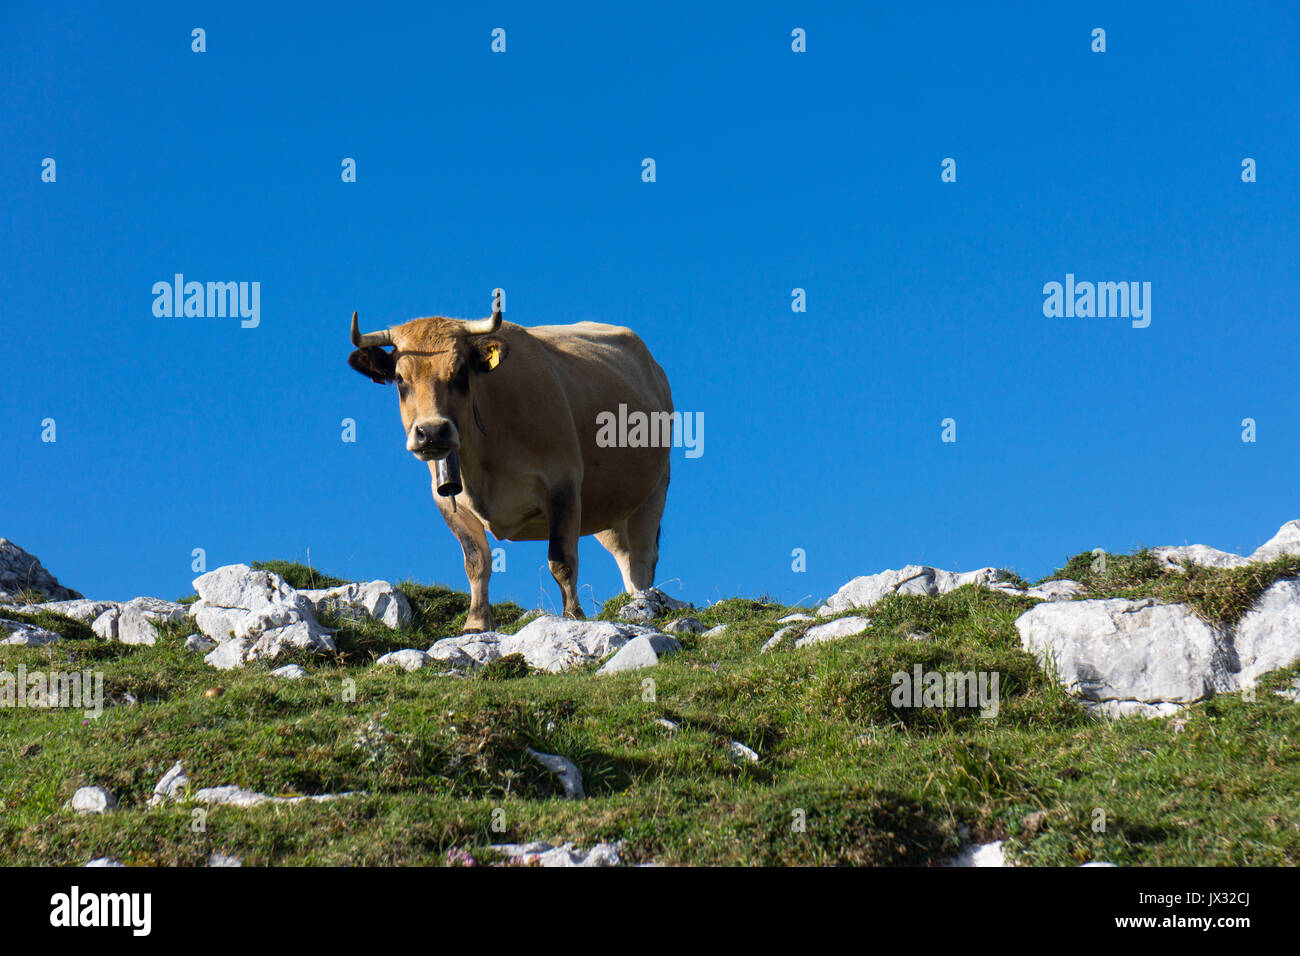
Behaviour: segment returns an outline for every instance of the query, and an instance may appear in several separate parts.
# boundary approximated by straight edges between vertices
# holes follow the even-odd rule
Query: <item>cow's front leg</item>
[[[463,551],[465,572],[470,585],[471,601],[467,619],[461,633],[493,631],[493,617],[489,597],[489,583],[491,572],[491,555],[483,525],[473,513],[463,505],[453,510],[451,505],[452,499],[438,497],[435,490],[435,500],[444,518],[460,543]]]
[[[549,568],[563,595],[565,618],[583,619],[584,615],[579,602],[577,586],[578,570],[578,541],[581,522],[581,501],[571,487],[552,492],[549,504],[549,536],[548,559]]]

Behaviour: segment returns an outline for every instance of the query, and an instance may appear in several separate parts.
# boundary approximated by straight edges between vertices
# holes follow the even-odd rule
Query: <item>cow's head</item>
[[[397,384],[408,450],[423,461],[441,460],[459,447],[467,429],[485,430],[473,398],[476,380],[496,368],[508,355],[507,345],[494,335],[502,324],[502,314],[496,311],[490,318],[467,321],[439,317],[418,319],[382,332],[360,334],[355,311],[351,327],[351,341],[357,348],[349,357],[349,365],[379,384]]]

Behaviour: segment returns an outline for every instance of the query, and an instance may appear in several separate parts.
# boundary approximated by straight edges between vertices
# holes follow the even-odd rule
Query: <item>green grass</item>
[[[1170,570],[1160,563],[1146,548],[1129,555],[1082,553],[1071,558],[1064,567],[1042,580],[1073,579],[1087,588],[1082,598],[1128,598],[1155,597],[1167,603],[1186,603],[1208,622],[1229,625],[1236,623],[1266,589],[1278,580],[1300,575],[1300,556],[1284,555],[1267,562],[1258,562],[1237,568],[1211,568],[1185,563],[1178,570]]]
[[[1013,621],[1035,602],[968,586],[941,597],[891,596],[875,606],[865,634],[812,647],[757,653],[791,608],[769,600],[729,599],[694,613],[705,625],[730,624],[721,636],[685,635],[683,651],[651,670],[599,677],[592,666],[561,675],[536,672],[507,659],[463,679],[371,666],[375,656],[457,633],[468,603],[464,593],[403,583],[417,613],[411,630],[396,634],[372,622],[340,622],[337,656],[292,658],[311,672],[303,681],[278,681],[267,673],[290,659],[219,673],[180,647],[189,627],[169,624],[154,647],[114,645],[48,616],[42,625],[77,638],[43,648],[0,647],[0,670],[98,668],[115,703],[96,721],[77,711],[0,711],[0,863],[76,865],[105,854],[130,864],[197,865],[215,850],[236,855],[249,865],[440,864],[454,847],[483,858],[487,843],[623,839],[628,860],[727,865],[931,865],[951,858],[966,839],[1004,839],[1017,862],[1068,866],[1094,859],[1141,865],[1265,865],[1300,864],[1300,707],[1270,693],[1300,671],[1272,674],[1253,701],[1224,696],[1188,709],[1180,720],[1092,720],[1021,651]],[[993,720],[968,709],[893,709],[890,677],[917,664],[926,670],[997,671],[1001,709]],[[212,809],[196,833],[190,804],[145,807],[155,782],[180,758],[195,787],[235,784],[275,795],[365,791],[367,795],[321,804]],[[1149,575],[1135,555],[1132,565],[1087,583],[1100,592],[1202,587],[1208,606],[1237,605],[1277,568],[1239,576]],[[527,756],[526,748],[568,756],[582,769],[588,800],[564,801],[555,781]],[[78,786],[110,788],[123,806],[104,817],[79,817],[61,808]],[[759,763],[737,763],[726,750],[731,739],[755,749]],[[517,628],[523,609],[499,604],[498,623]],[[1040,825],[1025,825],[1036,810],[1047,814]],[[655,723],[656,717],[677,722],[675,733]]]

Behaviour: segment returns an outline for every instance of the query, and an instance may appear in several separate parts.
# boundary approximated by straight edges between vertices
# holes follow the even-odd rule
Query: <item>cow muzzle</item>
[[[440,461],[455,451],[459,446],[459,435],[455,423],[445,419],[432,419],[414,423],[408,433],[407,450],[423,461]]]

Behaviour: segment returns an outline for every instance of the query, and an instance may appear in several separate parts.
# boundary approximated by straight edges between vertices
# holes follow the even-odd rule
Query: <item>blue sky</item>
[[[269,4],[11,5],[0,19],[0,285],[3,289],[0,533],[38,555],[65,584],[101,598],[190,594],[192,549],[205,548],[208,567],[267,558],[300,559],[339,576],[465,583],[460,550],[430,501],[428,470],[405,452],[396,396],[347,368],[350,312],[374,329],[422,315],[484,316],[494,286],[507,289],[509,318],[525,326],[600,319],[636,329],[669,374],[677,409],[704,414],[704,455],[675,455],[658,576],[668,592],[701,603],[736,594],[818,600],[853,576],[916,562],[960,570],[997,564],[1037,579],[1082,550],[1196,542],[1248,552],[1296,516],[1299,211],[1300,7],[1284,4],[766,4],[611,3],[557,13],[550,4],[496,4],[471,10],[315,4],[295,14]],[[1069,273],[1081,280],[1151,282],[1151,326],[1139,330],[1122,318],[1045,318],[1043,285]],[[154,317],[152,284],[180,272],[197,281],[260,281],[261,319]],[[507,571],[493,575],[491,596],[554,609],[559,601],[541,543],[506,543]],[[586,606],[618,592],[616,565],[592,538],[582,541],[580,574]],[[357,159],[357,183],[341,182],[342,158]],[[1242,158],[1256,159],[1258,182],[1241,182]],[[944,157],[957,160],[957,182],[939,181]],[[207,53],[191,52],[192,28],[206,29]],[[507,53],[490,52],[494,27],[506,29]],[[791,312],[793,288],[806,288],[807,313]],[[793,28],[807,30],[807,53],[791,52]],[[657,182],[641,182],[642,158],[656,159]],[[341,419],[356,419],[357,442],[341,441]],[[1106,53],[1091,52],[1093,28],[1106,29]],[[1243,418],[1256,419],[1257,442],[1241,441]],[[56,182],[41,182],[43,158],[56,159]],[[941,442],[943,419],[955,419],[957,442]],[[806,572],[792,571],[792,549],[806,549]],[[41,441],[44,419],[55,419],[57,442]]]

